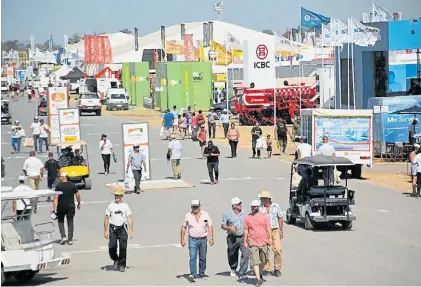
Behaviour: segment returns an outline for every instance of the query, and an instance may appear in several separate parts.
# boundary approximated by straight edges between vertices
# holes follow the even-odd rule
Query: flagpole
[[[351,43],[351,51],[352,63],[351,61],[352,69],[352,89],[353,95],[354,109],[356,109],[356,102],[355,85],[355,77],[354,60],[354,43]],[[354,34],[353,30],[350,32],[348,29],[348,33],[351,33],[352,36],[351,40],[352,38],[353,40],[353,34]],[[350,20],[351,21],[352,17]]]
[[[298,57],[299,73],[300,77],[300,81],[299,100],[299,107],[300,117],[301,119],[301,114],[302,96],[302,76],[301,61],[300,57]],[[300,5],[300,28],[299,30],[300,44],[302,44],[302,5]],[[300,52],[301,54],[301,51]]]
[[[228,58],[227,60],[228,54],[228,32],[226,31],[225,35],[226,37],[225,42],[226,40],[225,53],[226,51],[225,56],[226,76],[226,108],[228,115],[229,113],[229,89],[228,84],[229,86],[228,69]]]
[[[348,55],[347,64],[347,80],[348,78],[347,85],[347,101],[348,111],[350,108],[350,66],[349,68],[350,62],[350,38],[349,40],[348,38],[347,45],[347,57]],[[348,36],[349,34],[350,21],[348,17],[348,19]],[[347,37],[349,38],[349,36]]]
[[[338,48],[338,83],[339,89],[338,93],[339,97],[339,103],[338,103],[340,110],[342,107],[342,95],[341,97],[342,89],[342,78],[341,61],[341,51],[339,45]],[[337,108],[336,104],[336,100],[335,103],[335,109]],[[335,36],[336,34],[336,29],[335,31]],[[339,31],[338,29],[338,33],[339,35]],[[342,35],[342,30],[341,33]]]

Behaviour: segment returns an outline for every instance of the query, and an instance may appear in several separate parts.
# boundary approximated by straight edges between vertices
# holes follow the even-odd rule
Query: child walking
[[[271,158],[272,154],[272,143],[273,143],[271,139],[271,137],[268,133],[266,141],[267,151],[267,157],[270,158]]]

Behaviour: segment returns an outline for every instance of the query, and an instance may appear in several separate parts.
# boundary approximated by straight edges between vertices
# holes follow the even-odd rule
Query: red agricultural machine
[[[239,115],[239,121],[241,125],[254,125],[257,121],[262,125],[274,125],[274,102],[276,102],[276,111],[277,119],[283,119],[290,123],[300,109],[300,96],[301,98],[301,108],[315,108],[317,103],[317,90],[316,85],[312,86],[297,85],[273,89],[262,89],[240,88],[236,88],[236,97],[234,103],[235,109],[235,113]],[[274,101],[274,94],[276,94],[276,101]]]

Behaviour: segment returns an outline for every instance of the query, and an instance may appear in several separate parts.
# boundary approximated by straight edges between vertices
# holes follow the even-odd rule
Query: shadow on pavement
[[[42,274],[38,274],[27,284],[23,285],[12,277],[8,279],[8,283],[3,285],[6,286],[35,286],[47,284],[58,281],[60,281],[68,279],[68,277],[57,277],[53,278],[52,276],[56,275],[58,273],[40,273]]]

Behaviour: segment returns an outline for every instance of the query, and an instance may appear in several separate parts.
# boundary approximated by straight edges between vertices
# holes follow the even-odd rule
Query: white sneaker
[[[236,271],[235,270],[231,270],[230,275],[232,277],[237,277]]]
[[[107,172],[103,173],[106,175],[109,173]]]

